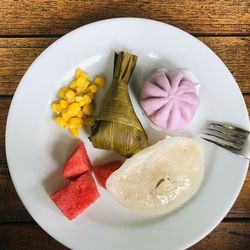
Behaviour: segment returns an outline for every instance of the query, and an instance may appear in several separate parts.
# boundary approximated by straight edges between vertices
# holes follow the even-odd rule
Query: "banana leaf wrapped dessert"
[[[118,152],[127,157],[129,157],[147,146],[148,143],[146,134],[142,126],[135,113],[129,96],[128,87],[128,83],[137,61],[137,56],[134,55],[127,52],[120,52],[118,56],[115,56],[114,72],[112,84],[105,97],[100,111],[94,124],[91,129],[91,134],[90,139],[94,147]]]

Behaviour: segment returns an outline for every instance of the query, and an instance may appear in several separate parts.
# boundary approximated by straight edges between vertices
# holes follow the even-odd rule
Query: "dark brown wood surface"
[[[5,152],[5,130],[7,114],[11,100],[22,76],[34,59],[47,47],[66,32],[91,22],[113,17],[133,16],[151,18],[174,25],[189,32],[206,44],[223,60],[233,74],[244,96],[250,115],[250,0],[244,0],[233,1],[225,0],[210,1],[190,0],[179,1],[175,0],[131,1],[117,1],[99,0],[87,1],[59,0],[55,1],[43,0],[25,0],[21,1],[4,0],[0,2],[0,249],[66,249],[47,234],[35,223],[22,204],[14,188],[9,174]],[[190,249],[250,249],[250,172],[249,170],[245,183],[237,200],[228,214],[216,229]]]
[[[235,0],[202,0],[185,0],[181,1],[173,0],[145,0],[141,1],[127,0],[116,1],[106,0],[93,0],[78,1],[34,0],[24,0],[20,1],[2,0],[0,3],[1,14],[0,27],[1,27],[0,34],[4,36],[27,35],[37,35],[52,34],[61,35],[73,29],[88,23],[104,19],[116,17],[134,17],[149,18],[168,23],[194,34],[222,34],[249,35],[250,31],[249,24],[249,1],[243,0],[233,1]]]

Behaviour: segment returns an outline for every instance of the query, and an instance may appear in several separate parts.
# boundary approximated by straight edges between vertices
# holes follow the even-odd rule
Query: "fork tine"
[[[228,131],[239,134],[239,133],[245,136],[248,136],[250,132],[250,131],[248,131],[238,127],[236,127],[230,124],[228,124],[217,122],[211,121],[207,121],[206,124],[210,126],[214,126],[218,128],[226,129]]]
[[[223,148],[232,152],[233,153],[238,154],[239,150],[229,145],[224,144],[211,139],[209,139],[204,137],[200,137],[203,139],[214,144]]]
[[[207,122],[204,127],[204,129],[216,131],[224,134],[228,136],[229,136],[243,140],[244,140],[248,137],[249,133],[250,132],[244,131],[246,132],[239,132],[235,130],[229,129],[228,127],[221,125],[213,123],[209,123]]]
[[[240,147],[244,145],[244,140],[238,139],[240,138],[231,137],[221,132],[217,132],[216,130],[210,130],[212,129],[205,131],[204,130],[203,134],[218,138],[226,141],[236,145]]]
[[[250,132],[240,128],[235,127],[235,126],[228,124],[220,123],[222,122],[207,121],[201,131],[203,133],[202,134],[201,138],[216,145],[242,157],[250,160]]]

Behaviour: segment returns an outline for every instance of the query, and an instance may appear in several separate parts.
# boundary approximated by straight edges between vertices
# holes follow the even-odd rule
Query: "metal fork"
[[[250,141],[249,136],[250,132],[241,128],[237,127],[233,125],[219,122],[211,121],[207,121],[202,129],[202,134],[201,138],[205,140],[213,143],[227,150],[231,151],[231,152],[249,160],[250,160]]]

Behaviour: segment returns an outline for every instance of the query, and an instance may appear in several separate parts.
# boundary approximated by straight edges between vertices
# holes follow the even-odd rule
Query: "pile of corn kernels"
[[[68,87],[64,87],[59,90],[58,94],[59,100],[51,105],[52,110],[55,114],[53,119],[60,127],[64,128],[68,128],[71,133],[74,137],[78,137],[80,128],[86,125],[93,125],[94,121],[94,102],[95,96],[99,89],[105,86],[106,82],[104,78],[100,76],[95,77],[95,78],[91,84],[88,74],[82,70],[78,68],[75,73],[74,79],[73,80]]]

